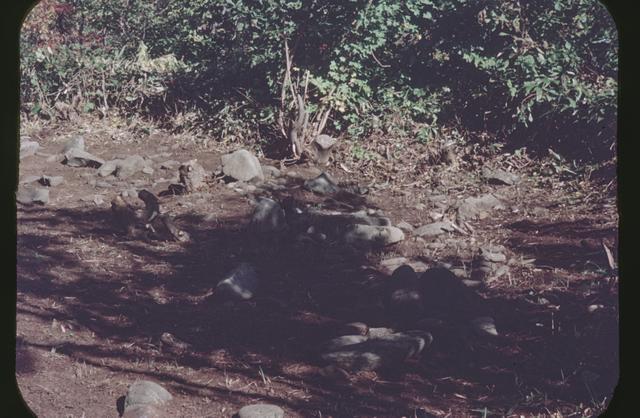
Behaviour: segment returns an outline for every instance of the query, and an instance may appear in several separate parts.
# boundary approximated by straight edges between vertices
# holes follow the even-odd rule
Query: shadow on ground
[[[376,288],[385,277],[367,267],[376,250],[355,249],[342,244],[292,240],[288,234],[264,237],[247,232],[246,219],[240,215],[210,222],[196,213],[183,216],[178,220],[194,239],[188,245],[127,240],[113,231],[108,209],[20,208],[18,250],[18,315],[29,314],[47,320],[69,321],[77,328],[95,333],[94,343],[67,342],[58,347],[58,352],[89,364],[155,379],[172,389],[216,399],[246,402],[257,397],[256,392],[230,388],[217,380],[206,384],[172,370],[143,371],[135,365],[141,357],[184,367],[239,374],[260,383],[260,372],[289,389],[261,391],[260,398],[310,416],[319,411],[336,416],[400,416],[423,404],[446,412],[459,396],[466,405],[499,413],[537,411],[566,404],[589,403],[610,395],[617,380],[617,314],[606,311],[587,316],[585,307],[603,300],[617,307],[616,296],[603,289],[587,295],[569,289],[552,289],[544,295],[557,309],[539,305],[524,293],[490,294],[488,301],[502,335],[496,341],[476,340],[469,349],[434,345],[420,361],[407,363],[397,370],[371,375],[363,374],[349,383],[324,379],[318,373],[316,346],[335,335],[339,324],[358,320],[373,326],[394,326],[379,303]],[[224,274],[244,260],[254,264],[262,281],[257,297],[247,302],[222,303],[206,296]],[[560,267],[580,254],[573,248],[537,248],[534,252],[547,251],[559,257],[544,261]],[[158,338],[167,331],[191,347],[183,353],[168,352]],[[34,369],[29,358],[18,350],[18,369],[28,373]],[[35,306],[26,300],[59,300],[58,309]],[[559,232],[559,225],[538,225],[536,229],[549,236]],[[98,252],[84,255],[72,240],[95,246]],[[584,230],[576,224],[567,228],[574,233],[593,237],[593,230]],[[598,379],[584,379],[584,371],[596,374]],[[522,243],[511,242],[516,250],[526,251]],[[17,345],[39,347],[37,343],[21,341]],[[512,224],[514,229],[531,227]]]

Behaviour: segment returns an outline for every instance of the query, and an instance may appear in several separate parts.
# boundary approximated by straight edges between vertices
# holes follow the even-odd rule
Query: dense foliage
[[[285,67],[284,40],[288,40],[293,60],[292,76],[309,80],[306,95],[311,111],[322,103],[333,109],[327,130],[365,140],[369,135],[401,133],[423,142],[438,136],[443,126],[459,126],[467,132],[487,133],[508,141],[591,151],[589,157],[599,159],[611,156],[615,140],[617,76],[617,32],[607,10],[595,0],[473,0],[349,0],[153,0],[43,0],[27,18],[22,33],[22,94],[25,113],[52,116],[56,102],[68,103],[81,112],[136,111],[171,121],[179,129],[201,128],[223,139],[282,141],[275,128]]]

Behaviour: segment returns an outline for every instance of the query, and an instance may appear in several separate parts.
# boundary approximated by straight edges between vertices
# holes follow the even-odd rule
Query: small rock
[[[434,237],[442,234],[446,232],[451,232],[455,231],[450,222],[437,222],[425,225],[418,228],[413,231],[414,235],[425,237]]]
[[[37,204],[46,205],[49,201],[49,190],[46,188],[38,188],[26,187],[18,190],[16,194],[16,201],[24,205]]]
[[[281,173],[279,169],[273,166],[267,165],[262,165],[262,170],[265,176],[268,177],[273,178],[277,178],[281,176]]]
[[[125,158],[126,159],[118,160],[117,165],[115,172],[115,176],[121,179],[126,179],[139,172],[146,166],[144,159],[138,155],[133,155]]]
[[[341,334],[348,335],[361,335],[363,336],[368,335],[369,330],[368,326],[364,323],[360,322],[351,322],[353,323],[348,323],[341,327]]]
[[[163,418],[164,416],[160,410],[156,407],[152,405],[144,404],[136,404],[138,405],[133,405],[125,409],[124,413],[121,418]]]
[[[519,177],[514,174],[501,169],[492,169],[485,166],[482,170],[482,176],[491,184],[513,185],[519,183]]]
[[[28,137],[20,137],[20,149],[19,158],[22,159],[34,155],[38,151],[40,147],[38,142],[32,141],[24,138]]]
[[[415,205],[415,209],[419,211],[422,211],[426,209],[426,205],[422,203],[419,203]]]
[[[336,351],[345,347],[352,345],[361,343],[367,340],[369,337],[362,335],[344,335],[333,339],[329,341],[324,344],[324,351]]]
[[[196,159],[183,163],[179,168],[179,183],[184,186],[186,192],[191,193],[201,189],[206,185],[205,180],[206,176],[206,172],[202,166],[198,163]]]
[[[249,181],[255,178],[264,179],[264,175],[259,160],[250,152],[244,149],[240,149],[232,153],[221,156],[222,164],[222,170],[225,175],[240,181]]]
[[[481,257],[485,260],[494,263],[502,263],[506,262],[506,255],[502,253],[495,252],[491,252],[491,251],[483,248],[482,250],[481,248]]]
[[[282,229],[286,226],[285,213],[282,207],[275,201],[269,198],[260,198],[255,208],[251,221],[251,226],[254,231],[261,232],[270,232],[283,230]]]
[[[403,220],[404,221],[401,221],[395,226],[406,232],[410,232],[414,231],[415,228],[410,224],[407,222]]]
[[[328,173],[324,172],[319,175],[319,176],[304,182],[304,188],[315,193],[320,194],[332,194],[338,192],[340,189],[337,184]]]
[[[40,177],[39,182],[41,184],[44,186],[50,187],[54,187],[59,185],[63,183],[65,179],[61,176],[48,176],[44,175]]]
[[[65,143],[62,149],[62,154],[65,154],[71,150],[74,149],[82,151],[86,150],[85,149],[85,142],[83,137],[82,136],[78,136],[71,139]]]
[[[159,405],[169,401],[173,398],[171,394],[168,391],[158,384],[154,382],[143,380],[136,380],[129,388],[125,400],[125,411],[134,405]]]
[[[104,164],[104,160],[94,156],[87,152],[77,148],[72,148],[64,154],[64,158],[63,163],[71,167],[85,167],[98,168]]]
[[[494,319],[491,317],[480,317],[472,320],[471,323],[473,329],[478,335],[483,336],[499,336],[496,328]]]
[[[593,304],[588,306],[587,310],[589,313],[593,313],[599,310],[604,309],[604,305],[600,304]]]
[[[242,263],[228,274],[228,275],[219,282],[216,289],[219,294],[245,300],[251,299],[253,297],[258,286],[258,277],[256,272],[252,265],[248,263]]]
[[[93,203],[97,204],[96,205],[96,206],[100,206],[104,203],[104,199],[102,196],[102,195],[97,194],[93,199]]]
[[[40,176],[30,175],[22,178],[19,182],[19,184],[25,184],[32,183],[38,181],[43,177]]]
[[[154,169],[150,166],[145,166],[142,170],[143,173],[148,175],[152,175],[154,173]]]
[[[391,226],[382,227],[384,226],[360,225],[354,225],[345,233],[344,238],[345,242],[356,245],[369,245],[367,244],[385,246],[394,244],[405,239],[404,233],[398,228]]]
[[[277,406],[268,404],[254,404],[245,406],[240,409],[237,414],[238,418],[284,418],[284,410]]]
[[[457,205],[457,216],[460,223],[465,220],[474,219],[483,216],[488,216],[489,211],[503,207],[503,203],[490,193],[476,197],[470,197],[465,199]]]

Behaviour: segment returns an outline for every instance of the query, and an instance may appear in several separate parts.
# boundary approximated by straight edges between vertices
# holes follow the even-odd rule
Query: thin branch
[[[373,51],[372,50],[371,54],[374,59],[379,66],[383,68],[388,68],[392,66],[389,64],[382,64],[378,59]]]

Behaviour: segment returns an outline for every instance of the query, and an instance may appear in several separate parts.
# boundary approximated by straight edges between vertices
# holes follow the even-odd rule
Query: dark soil
[[[411,236],[396,246],[368,251],[333,245],[304,244],[280,237],[257,239],[245,228],[252,210],[248,198],[214,180],[203,192],[161,198],[161,205],[192,238],[189,244],[126,238],[113,225],[109,203],[115,195],[132,187],[163,191],[177,172],[156,168],[154,175],[141,175],[103,188],[90,185],[97,178],[94,168],[69,168],[40,154],[21,160],[19,175],[64,175],[65,183],[51,189],[51,202],[44,206],[18,206],[17,279],[17,380],[28,407],[39,417],[105,417],[118,415],[117,402],[136,378],[159,382],[175,396],[165,410],[172,417],[230,417],[243,405],[259,401],[280,405],[290,417],[388,417],[417,416],[420,409],[438,417],[481,416],[594,416],[606,408],[618,379],[618,288],[616,271],[610,268],[603,244],[617,254],[617,219],[615,197],[596,192],[592,185],[533,175],[529,168],[520,173],[525,178],[519,186],[484,186],[475,171],[439,166],[427,167],[423,181],[396,182],[367,194],[367,206],[381,209],[395,224],[403,220],[418,226],[431,222],[428,196],[445,193],[452,201],[486,191],[496,191],[509,200],[509,206],[482,220],[469,222],[474,232],[468,235],[453,233],[438,239],[439,247]],[[509,273],[478,291],[492,308],[500,336],[494,340],[475,339],[463,350],[435,343],[419,358],[392,371],[354,373],[344,380],[322,377],[315,349],[321,342],[334,336],[340,324],[357,321],[373,326],[393,325],[376,302],[376,289],[387,277],[377,270],[380,259],[396,256],[419,259],[432,266],[439,262],[469,266],[477,247],[488,243],[505,245],[512,261]],[[87,150],[104,159],[130,154],[148,156],[165,153],[154,161],[196,159],[211,173],[229,146],[214,151],[169,135],[153,134],[140,140],[111,140],[108,129],[86,134]],[[255,298],[244,303],[218,303],[209,297],[218,280],[241,261],[254,262],[264,284]],[[48,130],[32,128],[29,134],[40,142],[43,154],[56,154],[76,128],[63,126]],[[299,202],[320,202],[324,199],[297,188],[303,180],[286,177],[290,183],[277,197],[293,196]],[[186,351],[176,351],[159,338],[165,332],[190,345]],[[357,169],[350,175],[337,165],[328,168],[339,180],[361,182]],[[285,167],[309,178],[316,172],[312,166]],[[603,305],[591,313],[588,307]]]

